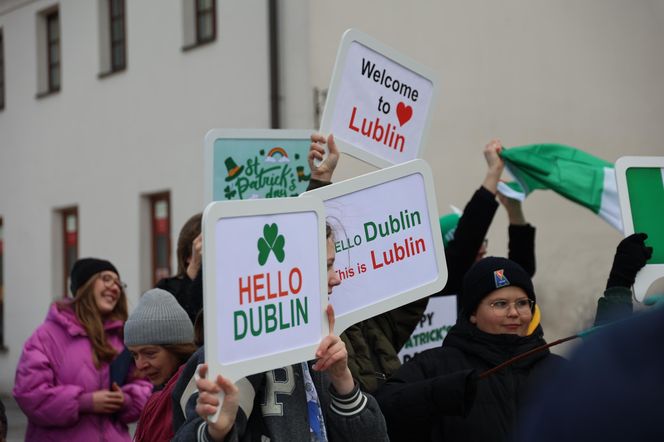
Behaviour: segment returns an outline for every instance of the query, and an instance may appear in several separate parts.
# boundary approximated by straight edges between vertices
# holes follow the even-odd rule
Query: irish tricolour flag
[[[508,169],[520,186],[508,186],[501,183],[499,190],[508,196],[522,200],[526,196],[536,189],[551,189],[566,198],[584,206],[598,215],[612,226],[622,232],[623,230],[616,184],[614,165],[575,148],[558,144],[535,144],[531,145],[502,149],[501,155]]]

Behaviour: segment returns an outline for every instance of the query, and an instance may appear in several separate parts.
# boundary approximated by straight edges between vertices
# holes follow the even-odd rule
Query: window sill
[[[58,90],[54,90],[48,91],[38,92],[35,97],[36,99],[40,99],[45,98],[49,96],[58,94],[60,91],[60,89],[56,89]]]
[[[182,52],[186,52],[200,47],[208,45],[215,42],[216,41],[216,37],[209,40],[204,41],[200,42],[196,42],[186,45],[181,48]]]
[[[126,67],[125,67],[117,69],[98,73],[98,79],[102,79],[113,76],[117,74],[123,73],[126,71]]]

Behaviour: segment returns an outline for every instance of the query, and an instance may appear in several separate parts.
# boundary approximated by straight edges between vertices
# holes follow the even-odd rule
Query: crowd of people
[[[501,196],[496,189],[504,168],[499,140],[493,140],[484,148],[487,175],[467,204],[452,235],[446,235],[445,252],[449,275],[445,289],[430,296],[457,296],[458,318],[440,347],[424,351],[402,365],[396,355],[412,333],[427,306],[428,297],[356,324],[339,334],[334,333],[334,310],[330,304],[327,313],[331,333],[322,339],[312,360],[246,377],[235,383],[224,377],[209,378],[203,335],[203,290],[201,213],[190,218],[182,229],[177,246],[178,272],[141,296],[135,310],[128,312],[125,286],[115,265],[101,258],[78,259],[71,271],[71,296],[53,303],[43,324],[27,339],[17,368],[13,395],[28,419],[27,441],[126,441],[132,438],[127,424],[137,422],[133,438],[138,441],[456,441],[569,440],[594,439],[593,427],[583,426],[568,404],[581,400],[587,406],[581,416],[589,422],[601,422],[603,414],[592,402],[598,396],[603,402],[640,399],[625,386],[632,376],[641,376],[643,390],[647,381],[655,383],[663,361],[656,359],[656,369],[647,368],[648,352],[630,352],[629,338],[614,331],[616,336],[569,362],[547,350],[541,318],[532,278],[535,273],[535,228],[526,221],[520,202]],[[596,324],[604,325],[632,315],[631,284],[652,253],[643,234],[634,234],[618,243],[606,290],[598,302]],[[310,189],[330,185],[340,157],[333,135],[312,134],[308,159],[311,170]],[[487,256],[486,235],[500,203],[505,207],[509,221],[508,258]],[[334,230],[327,225],[327,284],[333,305],[333,288],[341,283],[335,269]],[[632,319],[633,327],[652,347],[661,330],[662,318]],[[664,431],[647,424],[640,440],[662,440]],[[657,411],[661,381],[643,401]],[[640,407],[623,405],[610,416],[632,416]],[[606,441],[620,433],[605,429]],[[594,376],[592,370],[605,371],[612,376]],[[6,420],[0,420],[0,441],[6,425]],[[627,431],[628,423],[617,428]]]

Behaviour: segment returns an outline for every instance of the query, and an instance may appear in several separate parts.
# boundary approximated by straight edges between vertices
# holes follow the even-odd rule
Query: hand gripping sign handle
[[[212,423],[216,423],[219,418],[225,396],[225,393],[221,390],[217,395],[219,399],[219,404],[214,414],[208,415],[208,416],[207,420]]]
[[[217,394],[219,400],[219,404],[216,409],[214,413],[208,416],[207,420],[212,423],[214,423],[218,420],[221,410],[225,396],[224,390],[220,390]],[[204,364],[199,364],[195,372],[194,377],[196,381],[200,380],[201,378],[199,371],[203,368]],[[205,370],[204,376],[209,374],[209,370]]]

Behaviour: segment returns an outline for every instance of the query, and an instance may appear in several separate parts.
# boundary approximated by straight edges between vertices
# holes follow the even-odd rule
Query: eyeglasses
[[[532,313],[532,309],[534,304],[534,301],[528,298],[522,298],[524,299],[519,299],[513,302],[509,302],[505,300],[496,300],[489,304],[492,310],[495,314],[500,315],[506,316],[510,310],[510,306],[514,306],[515,309],[519,315],[524,315],[528,313]]]
[[[114,284],[118,286],[121,290],[126,290],[127,286],[124,282],[108,274],[105,274],[100,276],[100,278],[104,284],[107,288],[111,288]]]

